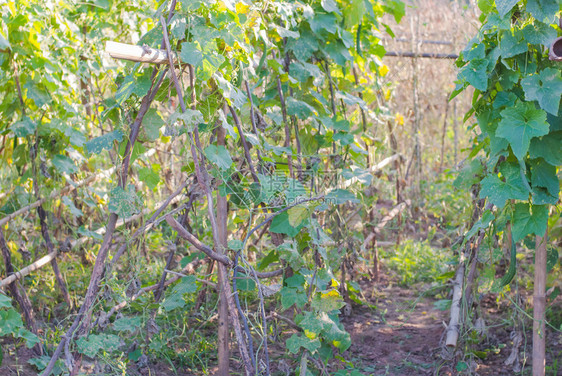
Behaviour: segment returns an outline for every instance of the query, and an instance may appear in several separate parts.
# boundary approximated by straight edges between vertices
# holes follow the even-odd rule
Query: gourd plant
[[[533,375],[544,374],[545,291],[556,283],[555,278],[550,279],[550,285],[546,286],[547,266],[551,269],[558,259],[556,250],[547,246],[547,228],[560,219],[555,208],[559,198],[559,182],[557,171],[562,162],[562,120],[560,106],[562,91],[562,79],[559,64],[548,59],[548,48],[560,32],[557,19],[561,2],[552,0],[500,1],[479,0],[478,5],[482,12],[480,19],[482,26],[463,51],[457,62],[459,69],[457,85],[453,97],[471,85],[474,89],[472,108],[466,115],[465,120],[475,116],[479,130],[474,138],[470,158],[482,162],[468,164],[465,173],[480,186],[480,198],[486,199],[495,208],[485,211],[476,226],[483,228],[491,227],[496,234],[503,232],[509,235],[507,241],[510,252],[510,266],[502,280],[495,283],[498,288],[509,284],[516,275],[517,250],[515,244],[536,235],[535,258],[535,270],[533,358]]]
[[[96,313],[98,328],[104,328],[112,315],[132,301],[157,307],[156,313],[171,315],[186,307],[186,298],[203,288],[194,276],[185,277],[162,297],[166,270],[155,289],[139,288],[154,279],[140,262],[130,267],[117,264],[124,253],[146,242],[156,247],[176,234],[192,246],[182,265],[195,271],[204,257],[210,273],[217,264],[219,300],[219,374],[229,373],[229,325],[233,327],[245,374],[269,373],[267,306],[279,296],[282,309],[294,312],[294,326],[300,330],[285,341],[288,351],[299,356],[300,374],[306,375],[309,359],[324,373],[327,360],[350,347],[350,337],[339,321],[339,310],[345,305],[339,288],[338,273],[348,245],[342,224],[346,214],[363,195],[357,188],[370,182],[368,148],[373,145],[374,120],[385,111],[376,105],[377,91],[367,86],[372,79],[388,70],[380,60],[385,51],[381,43],[383,33],[390,30],[380,19],[389,12],[398,22],[404,13],[404,3],[395,0],[346,2],[332,0],[255,2],[174,0],[159,2],[152,22],[141,16],[148,7],[98,1],[70,8],[64,16],[45,11],[45,22],[35,21],[29,35],[21,32],[24,20],[4,23],[13,28],[0,46],[11,52],[1,56],[5,84],[15,88],[1,104],[6,123],[4,141],[11,136],[13,149],[4,152],[13,159],[22,187],[32,180],[37,199],[65,181],[86,175],[85,171],[106,168],[110,159],[117,171],[94,189],[78,190],[84,202],[62,198],[72,233],[102,240],[82,304],[42,374],[48,376],[64,349],[66,366],[71,373],[80,368],[69,351],[77,335],[76,350],[90,357],[119,347],[120,327],[132,328],[131,323],[111,326],[117,334],[89,334],[94,306],[109,311]],[[94,96],[99,90],[93,81],[110,90],[109,77],[103,70],[109,60],[101,56],[98,43],[111,37],[117,42],[131,42],[144,27],[150,28],[137,42],[148,50],[159,47],[167,52],[168,64],[152,67],[137,63],[121,65],[114,96],[101,92],[91,107],[79,95]],[[67,32],[60,52],[64,66],[52,67],[52,56],[45,56],[43,28],[60,18]],[[153,216],[131,233],[116,228],[141,214],[149,195],[167,196]],[[127,281],[131,294],[112,277],[134,268],[139,281]],[[31,3],[17,2],[2,15],[9,20],[18,18]],[[187,203],[160,215],[184,189],[188,191]],[[119,302],[116,306],[96,305],[101,288]],[[162,147],[169,157],[158,156],[172,167],[168,168],[149,156]],[[281,275],[282,285],[266,285],[261,278]],[[95,39],[93,47],[72,33],[80,31]],[[18,51],[21,35],[33,49]],[[107,224],[102,232],[89,229],[102,221]],[[167,271],[178,247],[173,246],[168,257]],[[148,291],[156,291],[154,300],[139,296]],[[52,32],[47,37],[59,43],[60,34]],[[86,111],[87,122],[74,121]],[[145,234],[148,230],[162,233],[152,238]],[[335,178],[345,182],[343,187],[330,182]],[[98,214],[77,221],[85,212]],[[29,201],[13,203],[13,211]],[[159,351],[152,344],[142,351]],[[115,240],[120,246],[109,256]],[[253,253],[259,256],[257,263],[250,262]],[[247,314],[257,304],[257,315]],[[66,17],[82,21],[72,25]],[[154,328],[154,318],[145,324]],[[172,215],[182,211],[178,221]]]

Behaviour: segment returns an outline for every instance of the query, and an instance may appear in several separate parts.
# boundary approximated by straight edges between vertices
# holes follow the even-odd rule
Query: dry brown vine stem
[[[147,292],[154,291],[159,288],[160,282],[152,285],[148,286],[142,288],[134,294],[129,300],[125,300],[122,302],[114,306],[106,313],[102,313],[99,317],[96,324],[102,328],[111,317],[116,312],[122,309],[142,295]],[[164,282],[163,286],[166,287],[179,280],[183,275],[194,274],[199,266],[205,264],[207,261],[204,259],[197,259],[192,261],[182,268],[179,273],[171,277]]]
[[[218,253],[214,251],[208,246],[204,244],[195,236],[189,232],[175,219],[171,215],[167,215],[165,219],[172,228],[177,231],[179,236],[180,236],[211,258],[227,266],[231,266],[232,262],[226,255]]]
[[[190,149],[198,182],[204,192],[207,199],[207,209],[213,237],[213,241],[216,247],[221,247],[221,243],[218,226],[214,210],[214,202],[212,192],[208,182],[206,178],[207,174],[205,168],[203,156],[199,156],[196,149],[202,150],[197,126],[192,132],[188,132],[191,141],[191,145]],[[238,315],[232,295],[231,287],[224,277],[219,283],[219,290],[221,295],[228,302],[228,306],[236,338],[238,342],[240,354],[244,365],[246,375],[250,376],[255,374],[248,348],[245,343],[244,337]],[[164,44],[168,55],[170,66],[170,74],[175,87],[182,113],[185,113],[187,109],[183,97],[183,92],[181,86],[173,68],[173,63],[171,55],[171,49],[168,37],[167,27],[161,15],[160,20],[162,24]],[[192,103],[194,98],[194,68],[189,64],[190,82],[192,90]],[[224,263],[218,262],[219,275],[227,276],[228,272]]]
[[[96,259],[86,294],[82,305],[71,326],[62,338],[47,366],[40,375],[43,376],[48,376],[52,371],[66,344],[72,341],[80,327],[88,327],[91,313],[91,309],[97,297],[99,290],[99,284],[103,276],[105,268],[105,263],[112,241],[118,217],[116,213],[111,213],[106,228],[106,233]],[[126,144],[119,182],[119,186],[123,189],[126,185],[132,148],[137,139],[142,121],[150,106],[165,76],[163,72],[157,80],[158,69],[154,67],[151,78],[152,83],[148,92],[143,98],[135,119],[131,127],[131,132]],[[172,0],[168,17],[169,21],[173,16],[176,4],[176,0]],[[73,364],[67,364],[71,373],[72,373]],[[86,318],[86,323],[82,322]]]
[[[156,217],[170,204],[180,201],[181,198],[176,197],[185,187],[187,183],[183,183],[177,191],[165,200],[158,204],[159,207],[152,216],[145,224],[135,231],[129,240],[129,241],[122,244],[112,261],[113,265],[124,251],[129,243],[135,239],[141,234],[149,230],[154,224]],[[39,269],[57,257],[60,252],[57,248],[55,250],[22,269],[17,271],[0,281],[0,289],[1,289]],[[144,209],[141,213],[125,219],[118,220],[115,226],[117,228],[135,221],[139,219],[150,211],[150,209]],[[83,244],[91,238],[88,237],[83,237],[71,244],[71,250]],[[105,234],[106,230],[104,227],[94,232],[100,235]]]

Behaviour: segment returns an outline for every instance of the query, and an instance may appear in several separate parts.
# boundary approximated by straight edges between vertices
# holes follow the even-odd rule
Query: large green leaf
[[[530,205],[527,203],[516,203],[513,216],[512,231],[513,241],[516,242],[522,239],[529,234],[544,236],[547,228],[548,214],[548,205]]]
[[[495,3],[496,3],[496,7],[500,16],[502,18],[517,4],[519,0],[496,0]]]
[[[557,117],[562,93],[562,78],[559,69],[550,68],[546,68],[537,74],[531,75],[526,77],[521,80],[521,85],[525,92],[525,96],[528,101],[537,100],[542,109]]]
[[[546,162],[542,159],[537,159],[532,161],[531,166],[531,182],[534,188],[536,186],[546,188],[551,195],[558,198],[559,190],[559,180],[556,171],[556,167]]]
[[[153,141],[157,139],[160,135],[160,128],[166,124],[158,112],[154,109],[149,109],[145,115],[142,122],[142,129],[144,133],[148,139],[148,141]]]
[[[225,170],[229,169],[233,162],[231,157],[227,149],[223,146],[209,145],[204,151],[206,157],[214,164],[218,166],[221,170]]]
[[[485,59],[474,59],[469,62],[465,67],[463,67],[459,73],[459,77],[465,80],[477,89],[481,91],[486,91],[488,87],[488,76],[487,69],[489,61]]]
[[[24,117],[22,120],[15,123],[10,127],[11,129],[17,137],[24,137],[26,136],[34,133],[37,127],[37,124],[27,117]]]
[[[65,155],[55,155],[52,160],[52,162],[55,167],[59,172],[63,173],[72,174],[78,171],[78,169],[74,163],[72,159]]]
[[[199,66],[203,60],[203,56],[196,43],[192,42],[183,42],[181,45],[181,51],[179,55],[180,59],[185,63],[195,66]]]
[[[3,308],[10,308],[12,307],[11,303],[11,299],[5,295],[1,293],[0,294],[0,309]]]
[[[23,326],[23,322],[19,313],[12,308],[0,311],[0,337],[12,334],[17,330]]]
[[[120,142],[125,134],[120,130],[117,130],[95,138],[85,143],[86,150],[90,153],[97,154],[101,153],[104,150],[108,150],[112,148],[115,141]]]
[[[523,30],[525,40],[532,44],[541,45],[548,47],[551,43],[557,36],[557,33],[555,29],[549,25],[545,24],[541,22],[536,22],[533,24],[528,24]]]
[[[320,348],[321,344],[319,338],[311,339],[301,335],[293,334],[288,340],[287,338],[286,344],[287,348],[291,353],[296,354],[298,353],[300,348],[302,347],[313,353]]]
[[[272,221],[270,227],[270,231],[274,233],[286,234],[291,237],[295,237],[300,231],[302,227],[302,223],[295,227],[290,224],[289,219],[289,215],[286,211],[274,217]]]
[[[554,166],[562,166],[562,130],[557,132],[552,132],[545,136],[538,138],[532,138],[529,150],[530,158],[542,158],[550,164]]]
[[[302,308],[307,303],[308,299],[306,292],[297,290],[296,288],[287,287],[283,287],[280,292],[281,298],[281,302],[284,309],[287,309],[296,304],[297,307]]]
[[[101,349],[102,350],[107,353],[110,353],[117,350],[121,345],[122,341],[118,336],[111,334],[92,334],[87,337],[80,337],[76,342],[77,347],[79,352],[93,359]]]
[[[514,154],[519,160],[523,160],[528,150],[531,139],[535,137],[542,136],[548,133],[549,129],[549,125],[546,120],[546,113],[542,110],[536,109],[534,103],[522,102],[518,102],[514,107],[508,108],[501,112],[502,119],[501,119],[497,129],[496,135],[504,138],[508,140]]]
[[[532,14],[535,19],[542,22],[552,23],[554,20],[557,13],[560,9],[559,1],[555,0],[527,0],[526,6],[526,10]]]
[[[486,198],[487,196],[491,203],[500,208],[504,207],[507,200],[515,199],[520,200],[524,200],[528,199],[529,193],[521,179],[520,167],[518,165],[509,163],[503,163],[500,169],[503,181],[500,179],[497,174],[492,174],[487,176],[482,180],[481,185],[480,198]]]
[[[109,196],[110,200],[108,206],[109,211],[116,214],[120,217],[127,218],[135,214],[140,212],[142,206],[142,202],[141,198],[137,195],[134,184],[130,184],[127,188],[127,190],[125,190],[119,186],[112,189]]]
[[[178,284],[174,286],[174,288],[170,294],[170,295],[165,298],[161,305],[164,309],[164,310],[168,312],[177,308],[182,308],[185,304],[184,294],[193,293],[197,291],[196,276],[187,276],[182,278]]]

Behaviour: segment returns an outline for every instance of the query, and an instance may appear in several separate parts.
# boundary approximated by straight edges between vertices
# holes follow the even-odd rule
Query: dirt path
[[[394,285],[386,280],[378,284],[364,283],[362,287],[367,298],[377,309],[365,306],[355,307],[351,316],[342,320],[351,337],[353,345],[348,352],[348,357],[357,369],[367,374],[374,375],[432,375],[438,365],[437,361],[440,348],[440,342],[444,329],[443,322],[447,320],[447,311],[437,310],[434,306],[434,299],[416,295],[416,291]]]

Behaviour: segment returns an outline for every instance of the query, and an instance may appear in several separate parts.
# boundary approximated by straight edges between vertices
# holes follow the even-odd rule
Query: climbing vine
[[[470,155],[472,160],[461,174],[460,182],[479,185],[479,197],[488,201],[489,205],[473,228],[472,235],[490,226],[493,234],[504,235],[510,257],[510,265],[504,276],[494,282],[496,290],[508,285],[516,275],[517,249],[515,244],[522,241],[535,250],[535,323],[543,326],[535,328],[535,332],[544,330],[544,311],[536,316],[542,300],[543,311],[546,288],[556,294],[560,294],[560,286],[554,275],[544,284],[547,272],[553,269],[558,260],[557,250],[545,244],[548,227],[558,221],[559,213],[554,206],[558,203],[560,187],[557,173],[562,161],[562,113],[560,109],[560,100],[562,93],[562,80],[559,63],[549,60],[550,45],[560,33],[558,22],[560,2],[547,0],[507,1],[485,1],[479,1],[481,28],[462,52],[457,64],[460,69],[454,96],[471,85],[474,89],[472,110],[466,114],[465,120],[475,117],[477,130]],[[537,235],[536,247],[532,245],[530,235]]]
[[[14,192],[2,209],[10,240],[21,229],[36,223],[35,217],[16,218],[16,214],[43,197],[55,198],[38,205],[61,225],[48,228],[45,215],[38,214],[44,239],[55,270],[58,249],[77,250],[86,261],[96,255],[84,298],[67,305],[77,304],[76,314],[47,356],[36,363],[45,376],[62,366],[74,375],[82,363],[74,352],[90,357],[119,352],[121,341],[130,342],[127,360],[136,361],[147,355],[163,354],[167,341],[158,329],[165,317],[182,317],[191,299],[200,307],[212,286],[219,296],[219,370],[229,366],[228,328],[231,324],[245,374],[270,373],[268,346],[272,329],[268,322],[281,316],[277,312],[293,312],[292,319],[284,318],[297,331],[286,339],[286,349],[297,357],[301,376],[311,366],[324,373],[327,362],[351,347],[350,337],[341,324],[339,314],[361,288],[345,277],[345,268],[351,268],[361,240],[346,236],[347,217],[357,211],[355,203],[369,204],[374,199],[360,188],[371,183],[375,122],[388,111],[376,104],[381,88],[370,84],[389,70],[380,61],[385,52],[381,36],[391,30],[380,19],[389,12],[398,22],[406,10],[402,2],[393,0],[236,2],[175,0],[158,4],[102,1],[65,4],[63,12],[28,1],[9,2],[3,10],[0,44],[1,84],[2,155],[11,165],[6,177],[14,183]],[[118,61],[102,53],[106,41],[137,44],[148,52],[159,48],[169,60],[160,65]],[[142,254],[146,248],[168,248],[165,266],[159,275],[148,273]],[[141,334],[143,325],[152,339],[142,346],[123,333]],[[181,256],[181,273],[170,271],[176,255]],[[150,311],[148,318],[135,316],[132,306]],[[80,184],[94,174],[104,177],[94,184]],[[27,336],[18,327],[12,331],[17,336]],[[49,232],[54,233],[55,247],[50,244]],[[279,283],[266,282],[280,275]],[[150,202],[163,199],[148,210]]]

